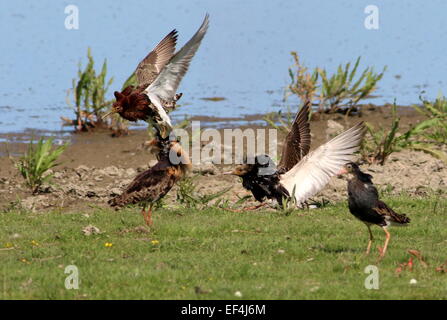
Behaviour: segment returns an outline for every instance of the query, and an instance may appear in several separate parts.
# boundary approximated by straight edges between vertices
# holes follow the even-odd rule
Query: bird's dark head
[[[126,96],[125,96],[121,93],[117,91],[114,92],[114,93],[116,100],[113,104],[112,107],[112,113],[120,113],[124,110],[124,106],[128,104],[128,99],[126,99]]]
[[[124,111],[125,107],[125,106],[129,104],[128,97],[129,96],[122,94],[125,92],[121,93],[115,90],[114,95],[116,99],[116,100],[113,104],[111,109],[109,112],[102,116],[102,120],[109,116],[116,113],[120,114]]]
[[[349,176],[348,178],[356,177],[358,179],[365,182],[371,181],[372,177],[372,176],[366,173],[362,172],[360,168],[357,164],[353,162],[348,162],[350,163],[345,164],[343,168],[339,174],[348,174]]]
[[[349,173],[354,174],[360,172],[360,168],[359,167],[356,163],[352,162],[348,162],[344,167],[344,168],[346,171],[346,173]]]
[[[114,94],[116,100],[113,104],[111,110],[107,114],[103,116],[103,119],[112,114],[117,113],[123,116],[123,112],[132,108],[132,105],[134,108],[138,108],[138,105],[146,102],[143,96],[139,92],[135,92],[133,86],[128,86],[121,92],[115,91]],[[127,120],[136,121],[133,119],[129,119]]]
[[[236,175],[241,177],[245,176],[249,174],[254,174],[259,176],[272,175],[277,173],[277,169],[274,163],[268,155],[259,155],[249,160],[244,158],[244,163],[235,167],[236,168],[232,171],[224,173],[229,174]]]

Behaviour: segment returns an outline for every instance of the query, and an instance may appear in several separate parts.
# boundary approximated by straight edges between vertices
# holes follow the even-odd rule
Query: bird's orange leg
[[[146,211],[144,206],[143,208],[141,212],[141,213],[146,224],[146,225],[151,226],[153,225],[152,216],[152,207],[151,205],[147,211]]]
[[[383,249],[379,247],[380,254],[380,258],[383,258],[385,256],[388,244],[390,240],[390,234],[386,228],[384,227],[382,227],[384,231],[386,234],[386,238]]]
[[[366,252],[366,255],[369,255],[372,243],[373,239],[374,241],[373,235],[371,231],[370,227],[367,223],[366,227],[367,226],[369,233],[369,239]]]
[[[150,226],[154,225],[153,224],[152,217],[152,206],[150,206],[147,212],[147,217],[146,224]]]
[[[145,209],[145,207],[143,207],[141,213],[143,218],[147,225],[147,215]]]

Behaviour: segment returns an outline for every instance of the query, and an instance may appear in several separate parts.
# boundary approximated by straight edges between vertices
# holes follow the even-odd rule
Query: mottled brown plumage
[[[163,68],[166,64],[171,59],[174,54],[178,34],[174,28],[164,39],[140,62],[135,71],[136,78],[139,86],[144,86],[144,89],[153,82],[157,77]]]
[[[406,224],[410,222],[410,218],[405,215],[406,214],[401,214],[396,212],[392,209],[384,202],[379,200],[377,203],[376,207],[372,208],[375,212],[379,214],[386,219],[390,220],[392,224],[393,223],[402,224]]]
[[[309,118],[310,106],[311,102],[307,100],[296,116],[291,128],[284,142],[281,159],[277,169],[281,173],[287,172],[305,156],[309,153],[311,141]]]
[[[153,204],[157,201],[165,196],[169,192],[176,182],[182,178],[191,167],[189,159],[177,141],[170,141],[167,139],[156,138],[152,143],[157,150],[157,154],[158,162],[152,167],[136,176],[134,180],[129,185],[122,194],[112,199],[107,202],[113,207],[122,207],[131,204],[141,204],[143,207],[142,213],[147,224],[152,225],[151,213]],[[144,211],[147,205],[149,205],[148,213]]]

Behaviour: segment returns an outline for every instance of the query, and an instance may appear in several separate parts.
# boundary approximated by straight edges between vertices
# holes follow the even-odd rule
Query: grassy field
[[[200,211],[189,209],[161,209],[154,214],[154,226],[150,232],[141,232],[143,220],[136,207],[120,211],[92,209],[88,212],[64,213],[53,211],[42,213],[15,211],[0,213],[0,282],[0,298],[7,299],[260,299],[447,299],[447,274],[436,272],[435,268],[447,260],[447,200],[437,197],[416,200],[408,197],[384,198],[396,211],[408,213],[413,221],[407,228],[391,228],[392,236],[388,253],[383,261],[377,262],[378,252],[376,247],[383,244],[384,234],[378,227],[372,228],[376,239],[372,256],[364,256],[368,235],[366,227],[349,214],[345,203],[314,210],[295,211],[287,216],[279,212],[263,211],[235,213],[213,208]],[[398,276],[395,271],[399,264],[409,260],[409,249],[420,250],[428,264],[426,269],[416,261],[412,271],[405,270]],[[369,265],[376,265],[379,269],[380,290],[367,290],[364,285],[365,277],[364,268]],[[67,290],[64,285],[67,276],[64,272],[67,265],[75,265],[79,272],[79,290]],[[81,230],[89,224],[99,228],[102,233],[85,236]],[[410,284],[410,279],[416,279],[418,284]],[[238,290],[242,297],[234,296]]]

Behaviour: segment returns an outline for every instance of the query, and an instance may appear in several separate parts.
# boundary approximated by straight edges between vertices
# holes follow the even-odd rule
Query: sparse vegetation
[[[222,196],[232,188],[230,187],[224,189],[214,193],[206,194],[201,194],[196,191],[197,186],[194,181],[194,177],[188,176],[179,181],[178,184],[177,201],[181,204],[188,208],[193,208],[202,209],[208,207],[210,202],[217,199]],[[222,204],[220,201],[218,204]]]
[[[52,146],[53,142],[53,138],[50,138],[45,141],[42,137],[35,146],[32,141],[29,145],[28,150],[15,164],[23,178],[25,179],[26,183],[35,195],[39,190],[43,183],[50,183],[53,174],[46,174],[50,169],[59,164],[56,162],[59,156],[63,153],[66,148],[67,144],[54,148]]]
[[[297,52],[290,52],[294,60],[294,65],[289,68],[290,83],[286,90],[286,99],[289,94],[293,94],[298,96],[302,101],[313,101],[317,95],[318,81],[319,74],[316,68],[311,74],[306,67],[300,62],[299,57]]]
[[[78,78],[72,80],[73,88],[68,93],[73,92],[75,106],[74,106],[76,118],[77,119],[73,120],[62,118],[67,124],[74,125],[77,131],[87,131],[91,128],[103,125],[102,119],[101,117],[106,109],[111,105],[111,101],[106,101],[105,96],[109,87],[113,81],[113,77],[106,81],[107,69],[107,61],[104,60],[100,73],[97,74],[94,67],[94,60],[89,47],[87,54],[88,62],[84,70],[82,70],[81,62],[79,62],[78,73]],[[67,103],[71,106],[70,98],[67,95]]]
[[[333,75],[329,75],[325,69],[315,68],[313,72],[309,72],[307,68],[302,65],[296,52],[291,52],[294,61],[294,65],[289,70],[291,81],[286,90],[286,97],[292,94],[297,96],[303,101],[309,100],[313,102],[313,105],[318,105],[318,112],[332,113],[341,111],[349,113],[361,100],[370,96],[372,92],[377,89],[377,83],[381,80],[386,69],[386,66],[381,73],[376,73],[373,67],[368,67],[355,79],[360,61],[360,56],[356,61],[352,70],[350,62],[343,66],[341,64]]]
[[[253,197],[251,196],[253,195],[246,195],[241,197],[237,196],[239,198],[233,203],[231,203],[229,199],[224,198],[224,197],[217,199],[213,205],[213,207],[223,209],[230,209],[230,211],[238,210],[238,209],[242,208],[243,204]]]
[[[398,116],[395,102],[392,107],[392,124],[390,129],[388,130],[381,126],[377,129],[370,123],[366,122],[368,133],[363,142],[360,152],[363,159],[369,163],[376,163],[384,165],[387,158],[394,152],[406,149],[422,151],[447,162],[447,155],[441,150],[431,141],[426,141],[427,130],[439,124],[439,118],[433,118],[425,120],[415,125],[403,133],[399,133],[400,118]]]
[[[263,118],[263,119],[267,124],[268,125],[287,134],[289,132],[294,120],[296,113],[297,112],[292,112],[288,106],[287,111],[287,112],[283,113],[281,110],[277,112],[271,112],[266,114]]]
[[[431,102],[427,100],[420,97],[423,107],[414,106],[415,109],[420,113],[426,116],[430,119],[433,119],[430,126],[425,129],[424,133],[424,137],[430,142],[441,144],[447,144],[447,98],[439,94],[435,101]]]
[[[415,107],[416,110],[422,114],[423,114],[431,118],[435,117],[446,118],[447,118],[447,98],[445,97],[440,93],[433,103],[421,97],[420,98],[424,108],[420,108],[416,106]]]

